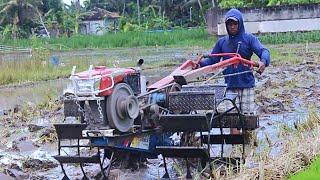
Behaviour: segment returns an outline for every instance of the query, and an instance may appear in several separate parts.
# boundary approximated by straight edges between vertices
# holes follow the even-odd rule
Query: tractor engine
[[[70,78],[73,85],[64,91],[64,111],[65,117],[71,116],[76,117],[80,117],[82,123],[87,123],[91,129],[115,129],[121,132],[126,132],[131,131],[135,124],[140,125],[144,128],[151,128],[157,126],[157,121],[161,108],[165,108],[167,105],[167,100],[166,96],[168,88],[147,92],[145,76],[141,75],[139,67],[131,68],[107,68],[104,66],[93,67],[92,64],[86,72],[75,73],[75,66],[72,71]],[[143,61],[141,58],[137,64],[142,65]],[[174,87],[176,91],[180,87]]]

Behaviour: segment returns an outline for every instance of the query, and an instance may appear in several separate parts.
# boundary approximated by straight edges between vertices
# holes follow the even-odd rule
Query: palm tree
[[[0,24],[12,24],[17,27],[21,27],[31,22],[35,22],[38,19],[44,28],[49,38],[50,37],[46,27],[43,21],[41,13],[39,10],[39,7],[42,6],[42,0],[5,0],[1,1],[3,2],[0,6],[2,9],[0,12]]]

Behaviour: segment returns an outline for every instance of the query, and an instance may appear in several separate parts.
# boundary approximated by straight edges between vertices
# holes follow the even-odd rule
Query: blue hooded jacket
[[[227,12],[225,19],[225,23],[228,18],[232,17],[237,19],[239,24],[238,28],[238,33],[235,35],[230,35],[227,26],[228,35],[219,39],[212,50],[211,54],[220,53],[233,53],[237,52],[238,45],[240,42],[240,47],[238,53],[244,58],[250,60],[254,52],[267,67],[270,63],[270,54],[268,50],[261,44],[257,37],[247,32],[246,34],[243,21],[242,14],[238,9],[232,9]],[[255,82],[254,77],[252,72],[247,72],[249,73],[245,73],[227,77],[225,77],[225,81],[228,89],[245,88],[251,88],[255,86]],[[223,72],[224,75],[237,73],[239,72],[248,71],[249,67],[240,64],[236,67],[230,66],[226,68]],[[221,57],[211,57],[200,62],[201,67],[209,65],[214,64],[220,61]],[[225,60],[231,57],[226,56],[225,55],[221,60]]]

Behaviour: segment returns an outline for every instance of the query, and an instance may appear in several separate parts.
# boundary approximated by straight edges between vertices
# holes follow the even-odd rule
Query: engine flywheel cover
[[[112,94],[109,96],[107,98],[106,108],[108,121],[111,128],[115,128],[121,132],[125,132],[129,131],[132,127],[134,123],[134,119],[138,116],[139,112],[139,105],[138,101],[129,85],[125,83],[119,83],[114,86]]]

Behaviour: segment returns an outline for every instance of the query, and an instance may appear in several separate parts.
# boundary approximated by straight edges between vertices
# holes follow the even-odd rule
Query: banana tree
[[[74,0],[76,1],[72,1],[71,5],[65,5],[64,11],[65,13],[64,18],[64,22],[68,21],[67,22],[68,24],[69,25],[65,24],[66,26],[65,27],[72,25],[74,29],[74,33],[77,34],[79,33],[79,30],[81,21],[81,17],[88,15],[92,15],[93,12],[91,11],[86,11],[85,8],[80,6],[80,4],[79,0]],[[69,21],[71,20],[72,22]]]

